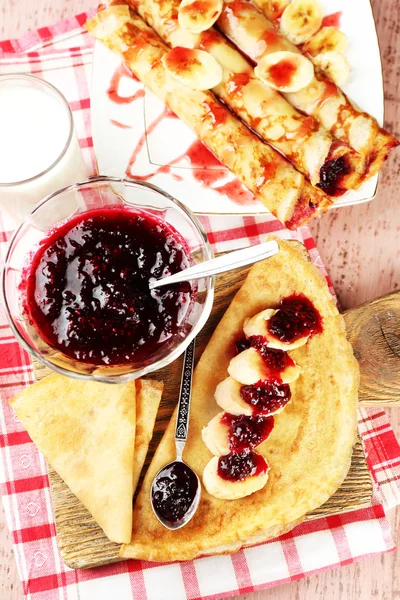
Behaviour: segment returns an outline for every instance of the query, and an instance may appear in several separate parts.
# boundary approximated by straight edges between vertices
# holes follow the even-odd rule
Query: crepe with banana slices
[[[280,153],[264,142],[233,115],[231,111],[214,96],[212,92],[200,85],[198,89],[193,89],[182,83],[178,74],[171,75],[171,60],[167,69],[166,61],[170,49],[143,20],[125,4],[118,2],[100,11],[84,25],[91,34],[120,56],[126,66],[176,115],[193,130],[206,147],[279,219],[289,228],[293,229],[326,211],[333,201],[317,187],[312,187],[302,174],[296,170]],[[194,56],[187,56],[187,48],[181,48],[180,53],[184,52],[185,60],[173,60],[180,65],[187,65],[191,71]],[[222,69],[210,54],[206,64],[214,63],[217,72]],[[207,68],[203,68],[200,73],[207,74]],[[197,65],[198,54],[194,61]]]
[[[189,437],[183,459],[201,476],[212,456],[202,440],[202,430],[220,410],[213,397],[218,384],[226,378],[228,365],[236,353],[235,343],[243,337],[244,320],[267,308],[277,306],[282,299],[300,291],[311,301],[322,317],[323,330],[304,345],[288,353],[301,369],[301,375],[291,384],[292,400],[281,413],[276,415],[274,429],[266,441],[256,450],[266,458],[270,468],[268,481],[264,488],[249,496],[236,500],[222,500],[208,494],[204,488],[198,511],[186,527],[180,530],[169,531],[161,526],[152,512],[149,500],[151,483],[158,470],[174,458],[174,415],[150,466],[134,507],[132,539],[130,544],[122,546],[121,556],[156,561],[188,560],[201,555],[232,552],[243,546],[269,539],[289,529],[304,518],[306,513],[323,504],[342,483],[349,469],[355,436],[359,369],[346,335],[343,317],[339,314],[324,277],[310,261],[304,247],[299,242],[279,240],[280,250],[277,255],[252,267],[246,280],[229,307],[208,344],[195,370],[193,386]]]
[[[334,82],[321,71],[317,69],[310,83],[300,91],[284,93],[285,98],[298,110],[314,117],[334,136],[357,151],[363,159],[360,164],[361,182],[376,174],[381,169],[391,150],[399,144],[396,138],[379,126],[375,118],[355,106]],[[270,3],[265,0],[254,0],[261,10],[251,2],[236,0],[224,0],[222,12],[218,20],[218,26],[241,50],[255,62],[259,63],[271,54],[283,52],[288,53],[301,54],[301,49],[288,39],[288,23],[282,20],[279,29],[260,11],[265,10],[266,14],[270,14]],[[307,14],[311,15],[312,10],[319,10],[317,1],[304,0]],[[291,2],[282,17],[288,12],[293,12],[299,2]],[[302,10],[300,6],[298,20],[302,24]],[[294,43],[300,43],[299,39]]]

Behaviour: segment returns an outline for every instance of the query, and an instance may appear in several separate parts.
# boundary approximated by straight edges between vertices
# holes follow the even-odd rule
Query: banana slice
[[[255,68],[254,72],[257,77],[272,88],[285,93],[297,92],[309,85],[313,79],[314,75],[314,71],[313,64],[303,55],[287,51],[279,51],[264,56]]]
[[[347,44],[347,36],[341,31],[334,27],[331,26],[322,28],[304,44],[303,51],[314,57],[320,54],[334,51],[340,53],[346,52]]]
[[[273,309],[267,309],[263,311],[250,318],[246,318],[244,322],[243,330],[246,336],[247,337],[256,336],[260,335],[266,338],[268,334],[267,323],[268,321],[277,311]]]
[[[223,5],[223,0],[182,0],[179,7],[178,14],[178,21],[181,28],[193,33],[200,33],[212,27],[219,17],[222,11]]]
[[[280,18],[282,14],[291,1],[289,0],[258,0],[257,4],[262,11],[267,17],[270,21],[274,21],[279,18]]]
[[[207,90],[213,88],[221,82],[223,77],[223,70],[221,66],[212,55],[205,51],[191,48],[176,47],[165,54],[162,58],[163,65],[173,78],[194,90]]]
[[[320,54],[313,58],[314,64],[327,74],[338,86],[343,86],[348,80],[350,72],[350,64],[345,56],[337,52],[332,51]]]
[[[214,417],[202,431],[202,437],[205,444],[212,454],[216,456],[226,455],[230,453],[229,440],[229,424],[223,422],[222,417],[229,413],[221,412]]]
[[[291,42],[297,45],[305,42],[320,29],[323,17],[323,10],[318,0],[293,0],[284,11],[281,18],[280,25],[281,30]]]
[[[245,497],[263,488],[267,484],[269,467],[263,456],[254,452],[243,454],[232,454],[222,457],[214,456],[206,466],[203,472],[203,483],[205,488],[209,494],[219,499],[229,500],[233,500]]]
[[[228,372],[231,377],[242,384],[247,385],[253,385],[260,381],[271,380],[276,380],[276,371],[270,368],[259,352],[253,348],[245,350],[232,359],[228,367]],[[299,377],[301,370],[298,365],[289,365],[279,372],[279,377],[283,383],[291,383]]]
[[[265,417],[275,415],[281,412],[291,401],[291,395],[287,385],[283,386],[275,383],[269,383],[266,387],[265,385],[260,388],[244,387],[244,392],[249,396],[249,403],[242,398],[240,391],[242,387],[240,383],[236,381],[230,376],[217,385],[215,393],[215,399],[218,405],[225,411],[232,415],[241,416],[248,416],[257,415]]]
[[[240,393],[242,385],[237,381],[231,377],[228,377],[218,384],[215,391],[214,397],[218,405],[225,411],[231,414],[238,415],[245,415],[250,416],[253,414],[253,410],[251,406],[242,400]]]
[[[274,421],[272,417],[266,417],[254,415],[248,416],[242,415],[235,415],[225,412],[221,412],[214,417],[202,431],[202,437],[204,442],[212,454],[216,456],[228,455],[231,452],[239,453],[244,451],[244,449],[254,449],[264,442],[269,437],[274,425]]]

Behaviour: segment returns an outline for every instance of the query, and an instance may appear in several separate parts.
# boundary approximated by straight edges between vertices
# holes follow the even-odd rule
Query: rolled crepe
[[[266,141],[280,150],[297,169],[307,176],[313,185],[322,185],[325,192],[334,196],[338,196],[355,186],[360,177],[356,171],[360,157],[345,144],[339,143],[313,118],[308,117],[295,109],[283,96],[255,77],[252,66],[222,35],[213,28],[198,34],[192,33],[180,27],[178,20],[179,0],[165,0],[161,3],[156,0],[126,0],[128,4],[147,22],[170,47],[201,48],[213,55],[223,68],[223,81],[212,89],[240,118]],[[326,190],[321,182],[330,181]]]
[[[389,133],[380,127],[375,118],[355,107],[341,90],[325,75],[316,68],[314,79],[307,87],[297,92],[283,94],[288,101],[299,110],[314,117],[337,138],[357,151],[362,158],[359,168],[362,177],[358,184],[376,174],[382,167],[390,152],[399,142]],[[224,0],[224,7],[218,22],[219,28],[251,59],[258,62],[264,55],[279,51],[288,51],[300,53],[299,49],[288,40],[251,2],[239,0]],[[259,1],[259,5],[263,8],[263,2]]]
[[[332,201],[320,190],[311,186],[300,173],[275,150],[264,143],[233,115],[229,109],[219,102],[211,92],[193,90],[171,77],[161,61],[168,48],[148,25],[125,4],[112,6],[101,11],[91,20],[86,23],[87,29],[108,47],[120,55],[125,63],[138,78],[196,133],[199,138],[232,173],[280,220],[288,227],[295,228],[327,209]]]

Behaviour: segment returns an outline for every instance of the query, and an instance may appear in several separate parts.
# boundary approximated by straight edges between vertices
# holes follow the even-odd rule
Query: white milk
[[[86,176],[79,145],[74,129],[72,131],[72,137],[68,145],[71,127],[69,111],[62,98],[56,92],[44,85],[41,81],[22,76],[15,79],[0,79],[0,208],[20,221],[47,195],[65,186],[84,180]],[[68,144],[65,154],[60,158]]]

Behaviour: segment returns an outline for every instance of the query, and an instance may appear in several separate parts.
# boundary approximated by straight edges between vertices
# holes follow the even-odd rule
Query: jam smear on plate
[[[221,456],[218,461],[218,474],[222,479],[229,480],[234,482],[238,481],[242,481],[248,477],[253,476],[264,475],[268,469],[268,464],[264,457],[260,454],[248,450],[241,453],[231,453],[225,456]]]
[[[147,213],[122,207],[109,207],[89,211],[74,217],[58,227],[42,241],[27,271],[25,309],[30,322],[49,345],[75,360],[94,365],[114,365],[134,363],[148,359],[159,346],[178,331],[191,305],[191,286],[177,284],[150,291],[148,286],[150,278],[160,278],[180,271],[190,265],[185,249],[185,242],[172,227]]]
[[[250,405],[252,408],[254,415],[261,415],[266,416],[271,414],[284,407],[291,400],[291,391],[289,385],[270,381],[260,381],[250,387],[250,385],[242,386],[240,390],[240,395],[243,401]]]
[[[226,413],[221,417],[221,422],[228,426],[229,448],[232,453],[241,453],[246,450],[255,448],[268,438],[274,426],[274,421],[273,417],[264,418],[260,416],[246,416],[244,415],[236,416]]]
[[[166,466],[158,475],[154,481],[151,492],[153,507],[159,517],[171,523],[175,523],[181,520],[187,513],[195,499],[198,487],[198,481],[193,471],[181,462],[177,462]]]
[[[322,317],[313,304],[307,297],[302,294],[294,294],[281,300],[278,312],[268,320],[268,329],[271,334],[282,342],[291,343],[307,335],[311,336],[322,332]]]

